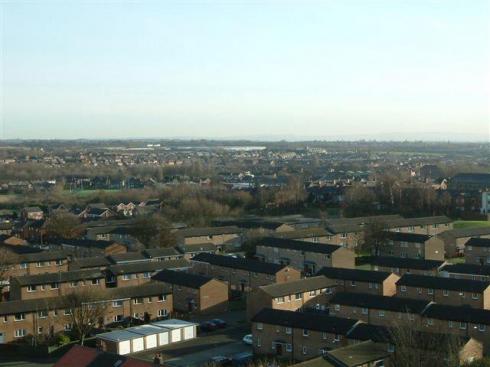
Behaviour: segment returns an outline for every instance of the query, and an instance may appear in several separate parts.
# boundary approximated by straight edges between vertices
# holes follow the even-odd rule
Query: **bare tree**
[[[8,280],[9,274],[8,274],[12,266],[15,261],[16,255],[4,247],[0,247],[0,300],[1,302],[3,288],[5,287]]]
[[[69,318],[74,331],[79,339],[81,345],[83,345],[86,337],[88,335],[99,325],[103,325],[108,302],[102,298],[100,293],[95,291],[83,290],[84,291],[75,292],[70,294],[65,297],[65,308],[70,311]]]
[[[387,231],[387,226],[384,222],[378,221],[371,221],[365,225],[360,238],[356,251],[363,254],[369,253],[367,254],[378,256],[385,250],[388,245],[388,238],[389,234]]]
[[[49,237],[62,238],[74,238],[80,235],[83,230],[83,226],[81,226],[80,219],[75,215],[65,211],[59,211],[55,212],[47,221],[45,227],[46,233]]]

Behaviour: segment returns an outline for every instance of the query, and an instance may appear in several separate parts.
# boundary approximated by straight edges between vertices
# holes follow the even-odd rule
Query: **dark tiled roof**
[[[391,354],[387,349],[385,345],[373,342],[374,341],[366,341],[364,342],[350,345],[334,349],[326,352],[325,357],[326,359],[331,361],[335,364],[340,362],[339,366],[354,367],[370,365],[373,362],[389,358]]]
[[[124,287],[114,288],[110,288],[106,290],[107,294],[106,299],[126,298],[130,298],[150,296],[158,295],[163,294],[169,294],[173,292],[170,286],[164,283],[156,281],[151,281],[141,285]]]
[[[274,237],[285,239],[289,239],[293,240],[298,239],[305,238],[322,237],[332,235],[324,228],[317,228],[311,227],[313,228],[308,228],[295,230],[291,231],[276,233],[275,232]]]
[[[443,238],[444,239],[452,239],[466,237],[477,237],[483,235],[489,235],[490,233],[490,226],[488,227],[465,228],[459,228],[445,231],[439,234],[438,236]]]
[[[422,234],[409,233],[397,232],[387,232],[387,238],[393,241],[400,241],[416,243],[424,243],[431,238],[431,236]]]
[[[115,254],[108,256],[108,257],[111,262],[116,264],[120,262],[142,261],[149,261],[149,260],[143,253],[139,252],[126,252],[128,253]]]
[[[299,251],[318,253],[326,254],[330,254],[342,247],[337,245],[323,244],[319,244],[310,242],[279,238],[271,237],[267,237],[259,241],[257,246],[274,247]]]
[[[65,282],[85,280],[91,279],[104,278],[104,274],[98,270],[87,269],[85,270],[77,270],[65,272],[48,273],[33,275],[29,275],[21,276],[13,278],[17,281],[19,285],[23,286],[32,285],[53,283],[60,282]]]
[[[449,320],[461,322],[465,322],[477,324],[483,324],[490,325],[490,310],[480,309],[474,308],[467,306],[453,306],[438,304],[432,304],[423,312],[423,316],[430,318],[444,320]]]
[[[213,278],[205,276],[178,271],[166,270],[162,270],[152,277],[152,279],[166,283],[173,284],[196,289],[201,287],[211,281]]]
[[[141,262],[122,264],[113,265],[108,267],[107,270],[108,271],[115,275],[121,275],[125,274],[138,273],[153,272],[166,269],[179,269],[191,267],[188,261],[183,259],[177,259],[179,260],[157,261]]]
[[[366,263],[379,266],[405,269],[428,270],[432,270],[438,268],[445,263],[444,261],[430,260],[418,259],[404,258],[392,257],[388,256],[384,257],[376,257],[367,257],[363,258],[363,262]]]
[[[70,263],[70,267],[82,269],[87,268],[95,268],[106,267],[110,265],[111,265],[111,263],[106,257],[100,256],[95,256],[93,257],[85,257],[73,259],[74,260]]]
[[[348,334],[347,338],[351,339],[364,341],[367,340],[371,340],[377,342],[389,342],[391,339],[391,333],[388,327],[383,326],[375,325],[364,323],[358,323]]]
[[[168,248],[156,248],[146,249],[142,252],[150,258],[154,258],[172,256],[177,256],[181,254],[174,247],[170,247]]]
[[[205,253],[201,253],[193,257],[192,261],[204,262],[212,265],[243,270],[258,273],[271,274],[275,274],[286,266],[278,264],[271,263],[248,259],[236,258],[229,256],[218,255]]]
[[[67,259],[68,256],[70,256],[70,252],[66,251],[42,251],[40,252],[24,254],[19,256],[19,262],[32,262],[45,261],[56,260]]]
[[[418,313],[422,312],[429,303],[429,301],[404,298],[367,294],[363,294],[342,292],[334,295],[330,302],[332,304],[336,304],[352,306],[364,308],[386,310],[398,312],[403,312]]]
[[[199,244],[183,245],[179,245],[178,248],[182,253],[191,253],[210,252],[215,252],[216,250],[216,246],[212,243],[201,243]]]
[[[317,275],[323,275],[331,279],[350,280],[354,281],[369,282],[382,282],[388,278],[392,273],[388,272],[378,271],[363,270],[351,269],[338,268],[330,267],[324,267],[318,271]]]
[[[490,266],[486,265],[487,266],[481,266],[481,265],[461,263],[462,264],[453,264],[455,265],[448,264],[441,268],[441,271],[445,271],[451,273],[460,274],[477,275],[481,275],[490,276]]]
[[[287,327],[319,331],[344,335],[359,321],[355,320],[342,318],[320,314],[316,314],[313,316],[309,313],[304,313],[292,311],[268,309],[263,309],[252,318],[252,322],[258,322],[266,324],[283,326]]]
[[[117,242],[115,241],[96,240],[80,239],[59,239],[61,240],[57,240],[53,241],[53,244],[62,245],[66,245],[78,247],[82,247],[104,249],[105,249]]]
[[[490,249],[490,238],[478,238],[474,237],[476,238],[470,238],[465,244],[465,246],[482,247],[489,247]]]
[[[482,292],[489,287],[490,283],[485,281],[470,280],[464,279],[459,279],[430,276],[410,274],[405,274],[395,283],[398,285],[434,289],[443,289],[459,291],[475,292],[479,293]]]
[[[273,297],[277,297],[299,293],[307,292],[313,290],[321,289],[335,286],[335,283],[334,283],[323,276],[314,276],[316,277],[311,277],[297,280],[280,283],[275,283],[268,285],[262,286],[259,288]]]

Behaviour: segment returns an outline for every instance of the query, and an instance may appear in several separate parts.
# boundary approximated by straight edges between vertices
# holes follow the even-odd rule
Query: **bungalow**
[[[260,240],[256,247],[256,256],[263,261],[279,264],[290,265],[295,268],[300,269],[307,275],[313,274],[320,268],[324,267],[355,268],[355,256],[354,252],[340,246],[325,244],[315,244],[310,242],[300,241],[270,237],[267,237]]]
[[[191,259],[192,268],[191,272],[212,277],[227,282],[231,290],[243,292],[247,292],[260,286],[275,283],[287,282],[293,280],[301,279],[301,272],[289,266],[263,262],[256,260],[240,258],[236,258],[228,256],[201,253]]]

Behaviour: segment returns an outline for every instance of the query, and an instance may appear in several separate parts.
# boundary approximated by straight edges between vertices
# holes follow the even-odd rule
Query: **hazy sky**
[[[228,1],[0,1],[2,30],[0,60],[2,69],[1,138],[119,138],[123,137],[342,138],[437,138],[437,133],[446,138],[490,140],[490,0],[421,0]]]

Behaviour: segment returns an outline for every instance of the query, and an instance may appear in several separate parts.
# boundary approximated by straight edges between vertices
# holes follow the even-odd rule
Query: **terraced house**
[[[226,248],[237,248],[241,245],[242,239],[242,230],[235,226],[225,226],[221,227],[212,227],[192,228],[188,228],[177,231],[176,235],[178,239],[178,243],[184,245],[189,245],[204,244],[208,243],[212,244],[216,247],[216,251],[221,252]]]
[[[263,262],[255,260],[203,253],[193,257],[191,261],[192,265],[191,272],[198,274],[212,277],[227,282],[231,290],[243,292],[247,292],[260,286],[275,283],[281,283],[299,279],[301,278],[301,272],[290,266]]]
[[[374,256],[370,257],[365,257],[361,258],[360,264],[368,264],[373,271],[381,271],[394,273],[400,276],[406,274],[433,275],[437,275],[439,270],[446,263],[443,261],[406,258],[401,258],[390,256]]]
[[[415,299],[421,299],[454,306],[464,305],[476,308],[486,309],[490,309],[490,283],[486,281],[447,278],[409,274],[405,274],[396,282],[397,290],[397,296]]]
[[[325,244],[317,244],[309,242],[267,237],[259,241],[256,247],[256,256],[263,261],[279,264],[288,265],[301,270],[308,275],[314,274],[323,267],[355,268],[355,256],[354,252],[340,246]]]
[[[404,258],[409,258],[431,260],[443,261],[445,253],[444,242],[437,237],[423,234],[392,232],[388,232],[387,237],[388,242],[387,245],[382,247],[381,251],[381,255],[386,255]]]
[[[327,279],[323,276],[316,276],[282,283],[278,283],[262,286],[250,293],[247,298],[247,315],[249,320],[260,311],[265,308],[294,311],[306,309],[325,310],[328,303],[335,291],[336,286],[335,283]]]
[[[465,258],[465,263],[471,264],[482,265],[490,265],[490,238],[470,238],[465,244],[464,256]]]
[[[65,332],[69,333],[72,328],[72,321],[71,312],[68,308],[64,297],[42,298],[35,299],[0,302],[0,344],[18,341],[28,336],[39,337],[52,336],[58,333]],[[131,317],[150,320],[168,317],[173,311],[173,302],[170,288],[160,283],[149,283],[142,286],[106,290],[97,294],[97,299],[93,301],[104,302],[104,325],[121,322]]]

